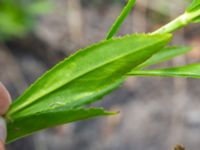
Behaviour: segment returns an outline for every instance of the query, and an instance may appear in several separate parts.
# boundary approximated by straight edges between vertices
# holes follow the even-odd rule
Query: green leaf
[[[116,113],[108,112],[105,111],[101,108],[93,108],[85,109],[81,108],[79,109],[70,110],[62,109],[57,109],[49,111],[43,112],[38,113],[30,116],[26,116],[15,120],[11,122],[8,122],[7,127],[8,132],[7,143],[11,142],[17,139],[28,135],[36,131],[38,131],[42,129],[53,127],[61,124],[68,123],[80,120],[87,119],[93,117],[109,115],[117,114]]]
[[[192,12],[200,9],[200,0],[193,0],[191,4],[187,9],[186,11],[188,12]]]
[[[49,1],[41,0],[43,1],[39,0],[41,1],[36,1],[27,6],[23,6],[25,7],[27,12],[33,15],[39,15],[44,14],[51,11],[49,10],[52,10],[53,6],[53,4]]]
[[[139,69],[149,66],[163,62],[167,61],[173,58],[174,57],[184,54],[191,50],[191,47],[184,47],[173,46],[169,47],[166,47],[160,50],[156,53],[150,58],[146,61],[135,68],[135,69]]]
[[[155,76],[172,77],[178,77],[195,78],[200,78],[200,64],[192,64],[188,65],[179,67],[168,68],[155,70],[139,70],[131,71],[131,72],[127,74],[129,75],[140,76]]]
[[[102,93],[100,92],[114,84],[119,83],[122,79],[124,74],[128,72],[133,68],[140,64],[150,57],[161,48],[166,45],[171,38],[171,34],[166,34],[164,35],[133,35],[101,42],[78,52],[60,63],[53,68],[44,75],[37,81],[23,94],[12,104],[7,114],[7,118],[13,119],[19,117],[36,113],[42,111],[64,106],[69,108],[78,107],[83,104],[88,103],[95,100],[100,97]]]
[[[200,22],[200,0],[193,0],[191,4],[186,10],[186,15],[190,17],[188,18],[192,18],[193,19],[189,22],[193,23],[197,23]]]
[[[195,18],[192,22],[195,23],[199,23],[200,21],[200,17]]]
[[[124,8],[123,10],[114,23],[111,28],[107,35],[106,39],[109,39],[113,37],[117,32],[124,21],[126,17],[127,17],[134,5],[136,0],[129,0],[127,4]]]
[[[24,118],[23,121],[21,118],[31,117],[39,113],[47,113],[50,111],[56,112],[58,108],[66,111],[76,109],[78,108],[94,102],[114,89],[119,86],[121,82],[125,79],[125,74],[129,72],[133,68],[142,63],[167,44],[171,38],[171,34],[157,35],[144,35],[136,34],[119,38],[107,40],[91,46],[79,51],[63,61],[46,73],[40,78],[13,103],[5,116],[8,123],[12,123],[18,120],[18,124],[26,122]],[[26,131],[32,130],[30,125],[29,126],[23,130]],[[9,130],[15,130],[14,125],[9,128]],[[32,118],[32,124],[35,124],[35,120]],[[8,135],[8,137],[17,137],[14,135]],[[65,118],[66,116],[59,116]],[[12,134],[9,131],[8,134]]]

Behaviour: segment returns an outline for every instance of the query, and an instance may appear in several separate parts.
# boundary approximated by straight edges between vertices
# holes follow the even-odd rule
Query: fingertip
[[[8,91],[2,83],[0,81],[0,115],[1,115],[5,114],[9,107],[11,103],[11,97]]]
[[[7,134],[6,129],[7,131],[6,127],[6,123],[5,121],[1,116],[0,118],[0,141],[2,141],[4,143],[6,139]],[[0,150],[1,150],[1,149],[0,148]]]
[[[0,142],[0,150],[5,150],[4,143],[1,139]]]

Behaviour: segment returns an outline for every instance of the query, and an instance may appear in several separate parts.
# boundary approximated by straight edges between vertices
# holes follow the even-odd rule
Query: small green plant
[[[27,89],[11,106],[9,110],[4,117],[7,121],[8,133],[7,142],[11,142],[39,130],[55,126],[60,124],[67,123],[99,116],[117,114],[114,112],[108,112],[101,108],[93,108],[89,107],[89,104],[93,103],[120,86],[123,81],[129,76],[172,76],[198,78],[200,77],[200,64],[191,64],[186,66],[154,70],[143,70],[143,68],[169,60],[174,57],[185,53],[189,51],[190,47],[167,46],[172,37],[171,31],[172,32],[189,24],[192,23],[200,22],[200,0],[193,0],[192,4],[186,9],[185,13],[176,19],[152,33],[146,34],[134,34],[121,37],[113,38],[122,23],[130,11],[136,0],[129,0],[129,1],[119,17],[109,31],[105,40],[90,46],[79,51],[61,62],[47,72]]]
[[[36,21],[36,19],[35,18],[47,11],[50,10],[51,7],[49,2],[44,0],[32,0],[28,1],[18,0],[1,0],[0,3],[0,40],[4,39],[8,39],[12,37],[16,37],[21,36],[31,29],[34,25]]]

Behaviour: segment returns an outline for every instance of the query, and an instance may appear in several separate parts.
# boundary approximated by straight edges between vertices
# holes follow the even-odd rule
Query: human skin
[[[11,99],[10,95],[8,91],[2,83],[0,82],[0,150],[5,150],[4,144],[6,137],[7,133],[6,132],[6,124],[3,118],[2,116],[1,118],[1,116],[5,114],[9,107],[11,103]]]

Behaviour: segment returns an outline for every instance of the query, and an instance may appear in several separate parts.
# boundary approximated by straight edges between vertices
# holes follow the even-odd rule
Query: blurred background
[[[6,146],[8,150],[115,150],[171,150],[174,145],[179,143],[185,145],[188,150],[199,150],[200,144],[200,80],[196,79],[189,79],[149,77],[134,77],[127,80],[120,89],[115,91],[96,104],[111,110],[120,111],[120,114],[112,117],[102,117],[65,125],[39,132],[31,136],[19,140]],[[127,1],[123,0],[14,0],[4,0],[0,2],[0,80],[4,83],[11,93],[13,100],[18,96],[33,82],[47,70],[64,58],[81,48],[105,38],[106,33],[113,22],[120,12]],[[175,0],[171,1],[163,0],[138,0],[134,9],[124,23],[118,35],[137,32],[151,32],[158,28],[182,13],[190,0]],[[184,56],[178,57],[168,62],[156,66],[157,68],[162,67],[182,65],[194,62],[199,62],[200,58],[200,24],[193,24],[177,32],[172,42],[173,45],[189,45],[193,46],[193,50]]]

